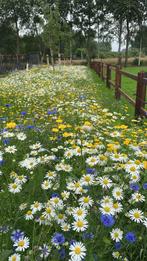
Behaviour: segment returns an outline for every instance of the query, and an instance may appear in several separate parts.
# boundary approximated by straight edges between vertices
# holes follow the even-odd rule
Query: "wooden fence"
[[[40,63],[40,58],[38,53],[33,53],[35,54],[28,54],[10,55],[0,55],[0,74],[3,73],[11,72],[17,70],[24,70],[26,67],[27,62],[31,68],[33,64],[34,65],[39,65]]]
[[[147,77],[147,73],[143,72],[139,72],[138,75],[136,75],[123,71],[122,71],[120,66],[115,66],[110,64],[106,64],[102,62],[92,62],[91,64],[91,68],[97,73],[102,80],[106,82],[106,86],[109,88],[114,87],[115,91],[115,98],[120,101],[121,96],[122,96],[130,102],[135,108],[135,116],[138,117],[147,117],[147,112],[145,109],[145,104],[147,104],[146,99],[146,95]],[[135,96],[136,96],[135,100],[132,98],[126,93],[121,89],[122,85],[122,76],[124,76],[136,81],[136,92]],[[115,74],[115,80],[112,80],[112,72],[116,73]]]

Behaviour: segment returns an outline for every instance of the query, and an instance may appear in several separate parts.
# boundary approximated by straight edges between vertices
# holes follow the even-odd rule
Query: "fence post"
[[[121,75],[120,66],[116,66],[116,70],[115,81],[115,98],[118,100],[120,100],[121,96],[121,91],[120,93],[121,85]]]
[[[101,78],[103,81],[103,62],[101,62]]]
[[[111,66],[109,63],[107,66],[107,73],[106,84],[109,89],[110,87],[110,82],[109,82],[111,79]]]
[[[139,72],[138,75],[137,85],[136,96],[135,111],[135,116],[137,117],[142,116],[142,112],[141,108],[145,108],[145,101],[146,91],[146,87],[144,83],[144,78],[145,76],[144,72]]]

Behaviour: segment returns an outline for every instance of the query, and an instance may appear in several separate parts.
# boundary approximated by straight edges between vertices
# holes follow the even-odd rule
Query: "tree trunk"
[[[19,57],[20,49],[20,45],[19,32],[18,22],[17,17],[15,21],[16,31],[16,49],[17,63],[19,62]]]
[[[72,40],[70,36],[70,64],[72,64]]]
[[[99,47],[100,43],[100,38],[99,40],[100,33],[99,22],[97,23],[98,27],[97,30],[97,34],[98,48],[98,60],[100,57],[100,45]]]
[[[127,30],[126,43],[125,59],[125,62],[124,66],[127,67],[128,63],[128,53],[129,47],[130,35],[130,31],[129,22],[127,19]]]
[[[51,63],[53,67],[53,71],[54,69],[54,55],[53,50],[54,49],[50,48],[51,59]]]
[[[139,52],[138,65],[139,67],[141,65],[141,61],[142,47],[142,30],[140,28],[140,41]]]
[[[119,21],[119,31],[118,44],[119,42],[118,51],[118,65],[120,65],[121,67],[122,59],[121,49],[122,41],[122,32],[123,22],[121,18]]]

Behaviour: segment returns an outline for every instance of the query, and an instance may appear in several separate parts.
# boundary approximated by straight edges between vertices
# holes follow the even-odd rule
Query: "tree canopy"
[[[88,62],[92,57],[100,57],[101,53],[105,50],[106,52],[111,50],[111,43],[114,39],[118,41],[118,48],[119,56],[121,56],[121,50],[123,39],[126,44],[126,52],[125,54],[127,66],[128,53],[130,45],[140,46],[139,42],[143,39],[143,33],[147,34],[145,27],[147,10],[147,0],[0,0],[0,35],[1,39],[0,48],[0,54],[14,54],[33,52],[31,51],[38,52],[43,56],[47,53],[54,57],[61,57],[63,56],[72,59],[73,56],[80,52],[80,57],[87,57]]]

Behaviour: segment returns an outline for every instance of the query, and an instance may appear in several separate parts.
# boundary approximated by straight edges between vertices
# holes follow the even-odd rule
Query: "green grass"
[[[123,76],[122,79],[122,89],[130,96],[134,99],[135,99],[136,95],[136,90],[137,82],[134,80],[130,79],[127,77]],[[140,72],[142,71],[147,72],[147,67],[129,67],[127,68],[123,68],[123,70],[129,72],[129,73],[137,75],[139,71]]]
[[[137,81],[131,79],[125,76],[122,76],[121,81],[121,87],[123,91],[131,97],[135,102],[136,97]],[[132,74],[137,75],[139,71],[140,72],[142,71],[147,72],[147,67],[129,67],[125,68],[122,68],[123,71],[126,71]],[[115,72],[113,71],[111,75],[112,77],[113,82],[115,79]]]
[[[114,88],[107,88],[103,81],[97,76],[97,74],[93,71],[91,71],[92,76],[94,81],[98,84],[97,93],[97,98],[101,104],[102,104],[104,108],[108,108],[111,112],[115,112],[114,111],[121,113],[125,113],[128,112],[128,116],[133,117],[134,115],[134,107],[130,104],[128,102],[125,98],[121,97],[121,98],[118,102],[115,98],[115,93]]]

